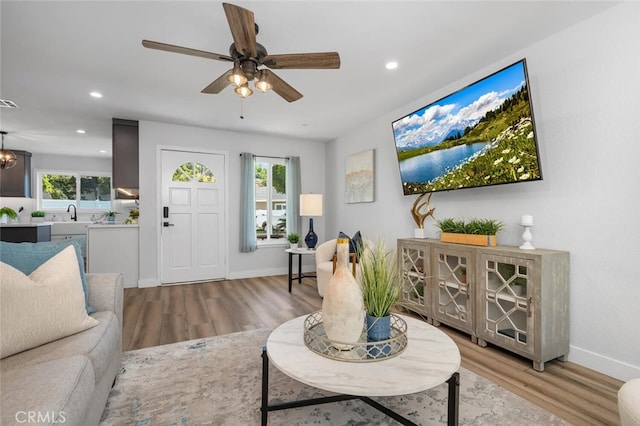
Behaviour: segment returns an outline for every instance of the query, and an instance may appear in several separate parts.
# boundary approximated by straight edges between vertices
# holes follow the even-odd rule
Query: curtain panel
[[[258,249],[255,222],[255,156],[250,153],[241,153],[241,179],[240,210],[240,252],[252,252]]]

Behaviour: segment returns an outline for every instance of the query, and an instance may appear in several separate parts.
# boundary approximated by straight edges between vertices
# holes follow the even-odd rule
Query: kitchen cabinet
[[[0,169],[0,197],[22,197],[31,198],[31,160],[32,154],[29,152],[12,150],[16,156],[17,161],[15,166],[9,169]]]
[[[137,198],[139,185],[139,148],[138,121],[113,118],[112,123],[112,184],[115,191],[115,199],[128,199]]]
[[[139,233],[138,225],[93,225],[88,228],[87,245],[87,272],[92,273],[123,273],[124,287],[138,287],[139,267],[139,249],[138,245]]]
[[[3,224],[0,228],[0,241],[13,242],[17,243],[22,242],[31,242],[31,243],[47,241],[51,241],[51,226],[48,224]]]

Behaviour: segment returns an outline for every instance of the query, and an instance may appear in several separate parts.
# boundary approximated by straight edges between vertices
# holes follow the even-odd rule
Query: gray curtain
[[[257,243],[255,217],[255,155],[248,153],[241,153],[241,176],[240,213],[241,217],[240,224],[240,252],[251,252],[257,250]]]
[[[301,234],[299,217],[300,208],[299,204],[300,186],[300,159],[296,156],[288,157],[286,163],[286,189],[287,221],[287,233],[295,232],[296,233]]]

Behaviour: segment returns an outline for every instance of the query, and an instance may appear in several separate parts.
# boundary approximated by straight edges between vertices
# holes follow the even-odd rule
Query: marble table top
[[[315,254],[317,250],[306,248],[302,248],[298,247],[300,248],[290,248],[285,250],[285,252],[295,254],[308,255]]]
[[[432,388],[446,381],[459,369],[461,360],[458,347],[446,334],[426,322],[402,315],[408,326],[408,341],[406,349],[396,357],[375,362],[356,363],[330,359],[317,354],[306,347],[303,339],[305,315],[291,320],[281,325],[272,332],[267,341],[267,353],[272,363],[285,374],[298,381],[316,388],[338,393],[360,396],[389,396],[410,394]]]

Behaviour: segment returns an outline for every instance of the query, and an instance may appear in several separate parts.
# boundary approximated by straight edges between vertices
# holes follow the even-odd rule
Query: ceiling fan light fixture
[[[268,74],[267,70],[263,70],[265,69],[259,71],[257,80],[255,83],[255,88],[259,91],[263,93],[265,93],[272,89],[272,85],[268,80]]]
[[[248,80],[244,74],[239,64],[235,62],[234,66],[233,71],[229,77],[229,81],[233,86],[237,88],[247,84]]]
[[[244,83],[246,84],[236,87],[235,90],[236,94],[242,98],[247,98],[247,97],[252,95],[253,91],[249,88],[246,82]]]
[[[16,155],[12,151],[4,149],[4,137],[7,132],[1,131],[2,139],[2,147],[0,151],[0,169],[8,169],[13,167],[17,164],[17,159]]]

